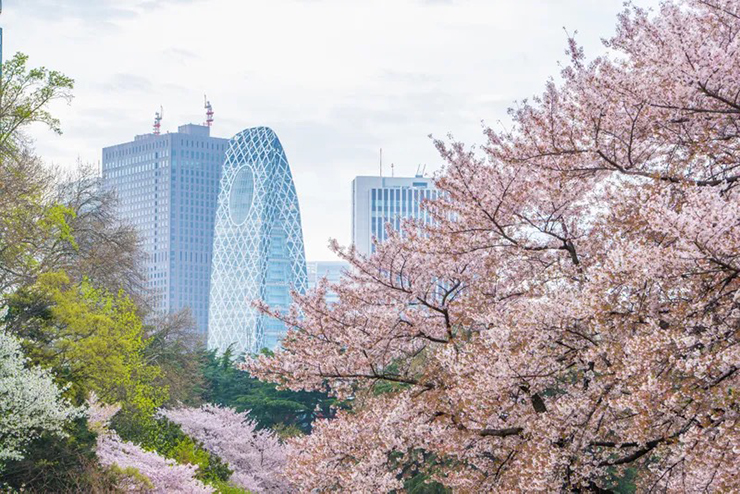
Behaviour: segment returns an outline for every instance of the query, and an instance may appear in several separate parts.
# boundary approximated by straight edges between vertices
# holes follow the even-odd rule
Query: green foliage
[[[121,485],[124,483],[129,484],[133,484],[141,487],[142,490],[154,489],[154,486],[148,477],[142,474],[138,469],[131,467],[121,468],[114,464],[107,468],[108,469],[116,481],[116,484]]]
[[[147,344],[143,354],[146,360],[157,365],[161,371],[154,384],[160,387],[167,387],[169,394],[169,399],[165,405],[179,406],[183,405],[196,407],[202,404],[203,380],[201,373],[201,362],[203,355],[202,345],[192,330],[192,320],[187,312],[183,311],[156,320],[151,326],[144,327],[147,335]]]
[[[378,395],[399,392],[411,386],[405,383],[400,383],[385,381],[379,381],[374,384],[372,389],[373,395],[378,396]]]
[[[429,476],[423,473],[418,473],[404,482],[404,489],[407,494],[449,494],[452,492],[450,489],[435,481],[430,481]]]
[[[5,319],[8,329],[21,339],[32,362],[51,368],[62,381],[72,383],[71,391],[78,402],[84,401],[93,390],[102,402],[119,403],[151,414],[166,398],[166,390],[153,386],[152,381],[159,375],[159,369],[144,360],[143,353],[146,346],[141,323],[136,313],[136,307],[124,293],[113,294],[97,289],[87,280],[79,284],[71,284],[64,273],[46,273],[40,276],[36,284],[20,290],[9,298],[9,309]]]
[[[217,356],[215,351],[206,352],[203,359],[202,370],[204,381],[203,401],[233,408],[240,412],[250,411],[250,416],[263,428],[274,428],[294,426],[304,433],[309,433],[314,419],[318,417],[326,417],[331,415],[331,408],[336,402],[323,393],[285,390],[278,390],[275,384],[263,382],[251,377],[248,373],[237,368],[231,351],[227,350],[223,355]]]
[[[606,489],[619,494],[633,494],[637,491],[636,484],[639,469],[632,467],[621,470],[614,468],[610,469],[608,476],[605,480],[604,485]]]
[[[74,211],[63,205],[48,201],[46,197],[51,187],[49,174],[42,167],[39,161],[27,155],[8,157],[0,154],[0,236],[0,293],[7,293],[19,287],[33,283],[39,274],[51,270],[51,265],[58,261],[63,251],[76,249],[76,242],[72,234],[70,223],[76,215]]]
[[[233,485],[227,482],[221,481],[214,481],[209,484],[215,489],[217,493],[222,494],[249,494],[249,492],[239,487]]]
[[[191,464],[199,466],[202,479],[211,481],[218,478],[218,475],[213,472],[207,471],[210,464],[209,454],[204,450],[199,448],[195,442],[190,437],[184,437],[175,443],[173,447],[169,452],[171,458],[175,459],[179,464]]]
[[[280,439],[285,440],[293,437],[297,437],[301,436],[306,433],[297,426],[298,425],[292,424],[288,425],[280,423],[273,425],[272,429],[279,437]]]
[[[76,215],[72,209],[51,199],[56,177],[33,155],[22,130],[28,125],[35,122],[46,124],[55,132],[60,133],[59,121],[48,112],[48,103],[59,98],[70,100],[73,80],[56,71],[52,71],[42,67],[29,69],[27,65],[28,56],[18,53],[4,63],[0,83],[0,233],[0,293],[4,294],[21,286],[34,282],[37,275],[54,269],[52,265],[64,250],[77,247],[70,223]]]
[[[55,435],[46,434],[32,443],[27,450],[26,456],[22,460],[9,462],[0,477],[0,484],[5,483],[8,488],[30,492],[44,493],[87,492],[115,492],[115,477],[98,465],[94,451],[96,435],[88,429],[86,419],[82,418],[71,422],[66,429],[66,437],[61,438]]]
[[[129,441],[140,445],[146,450],[156,452],[164,457],[173,459],[179,463],[190,463],[198,466],[197,478],[208,484],[212,484],[221,482],[226,483],[233,472],[221,458],[214,454],[207,451],[198,443],[184,433],[180,426],[164,418],[155,418],[135,412],[121,411],[111,420],[111,426],[123,440]]]
[[[77,248],[77,244],[73,235],[71,227],[68,221],[76,216],[76,213],[68,207],[60,204],[53,204],[46,209],[45,214],[40,221],[40,225],[44,231],[51,234],[60,240],[65,241],[75,248]]]
[[[60,122],[47,109],[48,103],[56,99],[70,100],[74,81],[70,78],[57,71],[49,70],[43,67],[29,69],[27,66],[28,56],[17,52],[13,57],[3,64],[2,77],[0,84],[0,153],[4,154],[16,151],[20,140],[19,133],[25,125],[35,122],[43,123],[48,126],[53,132],[61,134]]]

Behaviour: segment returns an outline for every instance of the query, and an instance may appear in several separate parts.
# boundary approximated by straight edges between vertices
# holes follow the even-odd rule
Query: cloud
[[[131,7],[133,2],[116,2],[108,0],[25,0],[12,8],[20,13],[48,20],[55,20],[63,18],[73,18],[83,20],[94,20],[103,19],[107,21],[114,19],[135,17],[137,13]]]
[[[53,20],[64,18],[72,18],[84,21],[96,21],[103,20],[107,22],[120,19],[133,18],[157,8],[165,8],[172,5],[193,3],[199,0],[128,0],[124,1],[120,0],[24,0],[12,6],[13,9],[25,14],[44,19]]]
[[[99,161],[101,148],[150,131],[155,111],[164,106],[163,130],[175,131],[178,124],[203,121],[203,93],[207,93],[217,114],[213,134],[228,137],[248,126],[269,125],[278,133],[289,157],[300,196],[308,258],[327,257],[326,240],[331,235],[346,243],[350,229],[350,186],[353,176],[377,173],[379,147],[388,165],[395,162],[397,175],[412,175],[419,163],[428,163],[427,172],[438,168],[441,160],[428,135],[444,138],[449,132],[466,144],[482,143],[481,119],[493,126],[508,122],[506,107],[542,91],[548,76],[557,76],[566,41],[561,26],[576,30],[590,57],[604,52],[599,38],[612,34],[623,0],[392,0],[356,2],[342,0],[9,0],[2,17],[7,51],[21,50],[29,54],[33,65],[45,65],[71,75],[77,82],[74,104],[54,106],[51,111],[62,120],[63,137],[35,130],[39,152],[52,162],[73,164],[78,155],[85,161]],[[635,0],[642,6],[657,5],[659,0]]]
[[[182,64],[195,60],[199,58],[193,51],[177,47],[169,47],[169,48],[162,50],[162,55],[166,58],[170,60],[174,60]]]
[[[140,92],[147,93],[151,92],[154,86],[153,82],[148,78],[134,74],[129,74],[119,73],[112,76],[105,82],[98,86],[100,90],[107,92],[119,93],[124,92]]]
[[[437,84],[442,81],[442,77],[438,74],[390,69],[386,69],[380,73],[380,78],[392,82],[406,83],[427,85],[432,84]]]
[[[139,3],[143,11],[150,10],[171,6],[176,6],[190,4],[201,2],[203,2],[206,0],[146,0]]]

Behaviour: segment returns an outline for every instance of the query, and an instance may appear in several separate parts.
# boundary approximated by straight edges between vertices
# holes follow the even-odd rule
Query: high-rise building
[[[307,285],[309,289],[315,288],[321,279],[325,278],[330,284],[336,284],[341,280],[343,273],[350,269],[349,263],[342,261],[316,261],[312,262],[307,262]],[[338,297],[334,292],[328,291],[325,298],[328,303],[334,303],[338,301]]]
[[[358,176],[352,182],[352,241],[359,253],[366,255],[374,252],[373,238],[382,243],[387,237],[385,227],[388,222],[394,230],[399,231],[403,219],[416,218],[426,222],[430,221],[428,215],[420,206],[423,200],[437,198],[438,194],[432,179],[421,176],[407,177]]]
[[[235,352],[255,352],[263,348],[275,348],[286,331],[284,323],[260,313],[252,307],[252,301],[261,300],[276,310],[286,310],[291,303],[290,290],[304,292],[306,288],[306,266],[299,205],[286,155],[276,134],[270,128],[258,127],[242,131],[230,140],[224,163],[216,217],[211,285],[208,346],[222,352],[232,345]]]
[[[191,309],[196,325],[196,331],[205,339],[208,321],[208,306],[214,222],[219,182],[227,140],[210,136],[210,127],[191,124],[180,126],[177,133],[137,135],[133,141],[104,148],[102,154],[103,184],[117,193],[119,199],[118,210],[120,217],[129,221],[137,228],[147,259],[145,264],[148,286],[156,296],[156,308],[163,312],[173,312],[186,307]]]

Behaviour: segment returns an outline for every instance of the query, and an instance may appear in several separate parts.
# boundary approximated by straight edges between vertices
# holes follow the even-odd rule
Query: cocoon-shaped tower
[[[235,353],[256,352],[263,348],[275,349],[287,329],[282,322],[258,312],[251,303],[261,299],[274,309],[286,310],[291,302],[290,291],[305,292],[307,282],[305,254],[299,205],[288,161],[277,135],[266,126],[243,130],[230,140],[222,171],[215,222],[209,315],[208,347],[223,352],[232,344]]]

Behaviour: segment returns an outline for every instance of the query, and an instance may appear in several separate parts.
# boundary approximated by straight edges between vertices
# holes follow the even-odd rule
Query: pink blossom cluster
[[[267,429],[258,430],[256,422],[250,419],[247,412],[240,413],[230,408],[207,404],[197,408],[183,408],[161,411],[162,415],[173,422],[179,424],[185,433],[202,443],[204,447],[226,461],[234,472],[230,480],[239,486],[253,492],[277,493],[292,492],[284,476],[287,447],[281,443],[275,433]]]
[[[99,434],[96,451],[101,463],[106,466],[116,466],[126,474],[126,469],[136,469],[137,476],[128,475],[122,487],[129,490],[138,491],[142,485],[141,475],[152,485],[151,492],[159,494],[179,493],[188,494],[205,494],[215,492],[194,477],[198,466],[187,464],[178,464],[173,460],[165,458],[156,453],[143,450],[140,446],[121,440],[115,432],[109,431]]]
[[[335,396],[352,400],[353,410],[318,423],[313,434],[294,441],[286,471],[298,491],[379,492],[402,488],[408,465],[427,471],[432,478],[461,492],[604,492],[612,488],[609,478],[634,469],[638,492],[739,492],[740,488],[740,146],[740,3],[736,0],[665,0],[654,13],[629,5],[619,18],[616,35],[605,42],[611,53],[587,62],[582,49],[571,38],[561,83],[548,82],[542,94],[511,109],[512,128],[486,131],[487,143],[476,153],[458,142],[436,144],[447,166],[435,179],[442,198],[425,206],[436,222],[428,228],[409,221],[403,238],[394,234],[369,257],[335,247],[354,269],[343,282],[331,287],[341,301],[328,307],[320,290],[296,297],[296,305],[289,314],[273,313],[292,327],[278,353],[245,364],[252,374],[298,390],[329,389]]]
[[[128,491],[140,492],[144,490],[158,494],[180,493],[187,494],[207,494],[215,492],[194,477],[198,467],[190,464],[179,464],[173,460],[165,458],[154,452],[146,451],[138,445],[122,440],[115,431],[108,429],[107,424],[120,407],[99,403],[94,394],[88,402],[88,415],[91,426],[98,432],[96,452],[101,465],[117,468],[121,474],[120,487]]]

